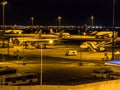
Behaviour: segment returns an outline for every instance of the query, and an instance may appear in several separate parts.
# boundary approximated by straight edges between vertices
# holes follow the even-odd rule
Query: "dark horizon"
[[[34,17],[34,25],[58,25],[58,21],[57,17],[60,16],[62,17],[61,24],[62,25],[85,25],[83,24],[91,25],[91,21],[90,17],[93,16],[94,16],[94,25],[103,26],[112,26],[113,20],[113,0],[99,0],[101,1],[93,0],[89,0],[91,1],[85,0],[64,0],[54,0],[48,1],[44,0],[44,1],[37,0],[31,1],[33,0],[22,0],[18,1],[14,0],[10,1],[11,0],[5,0],[9,2],[8,3],[5,7],[5,24],[8,25],[15,25],[13,24],[20,25],[31,25],[31,17]],[[119,19],[120,12],[119,7],[120,9],[120,1],[116,0],[115,21],[115,25],[118,26],[120,25],[120,17]],[[0,26],[2,23],[2,13],[0,15]],[[0,11],[2,12],[2,6],[0,6]]]

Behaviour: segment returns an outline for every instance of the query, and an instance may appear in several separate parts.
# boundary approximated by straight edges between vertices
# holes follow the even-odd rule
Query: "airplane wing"
[[[37,48],[42,48],[40,47],[45,48],[46,48],[47,45],[52,45],[57,43],[55,42],[59,40],[57,39],[30,39],[26,40],[28,39],[23,39],[22,44],[25,45],[26,50],[28,48],[34,48],[32,47]]]
[[[55,44],[53,43],[59,40],[57,39],[23,39],[22,41],[25,43],[30,42],[28,43],[38,42],[44,44]]]

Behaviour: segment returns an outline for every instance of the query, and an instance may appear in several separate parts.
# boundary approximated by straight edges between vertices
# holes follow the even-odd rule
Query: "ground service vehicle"
[[[35,73],[15,73],[17,74],[5,75],[0,77],[0,85],[19,85],[30,84],[30,85],[34,83],[39,81],[38,77],[39,75]]]
[[[66,55],[69,56],[76,56],[77,54],[77,50],[68,50],[67,52],[66,50]]]
[[[2,75],[15,74],[17,71],[15,68],[5,67],[0,67],[0,77]]]

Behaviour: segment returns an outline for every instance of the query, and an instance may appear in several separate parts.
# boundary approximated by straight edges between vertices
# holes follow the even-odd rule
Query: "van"
[[[67,52],[66,50],[66,55],[69,56],[76,56],[77,54],[77,50],[68,50]]]

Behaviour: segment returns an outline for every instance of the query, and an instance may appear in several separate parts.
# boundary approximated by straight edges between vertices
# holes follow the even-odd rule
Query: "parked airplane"
[[[4,37],[25,37],[38,38],[58,38],[58,36],[49,34],[42,34],[42,30],[38,30],[40,31],[33,33],[25,34],[21,33],[23,34],[14,34],[16,33],[12,34],[10,33],[8,34],[4,34]]]
[[[57,32],[55,33],[51,28],[50,30],[50,34],[55,35],[61,37],[70,37],[70,33],[64,32],[64,30],[60,31],[61,32]]]
[[[112,39],[113,35],[113,32],[111,31],[102,31],[98,32],[95,36],[96,38],[103,39]],[[118,35],[118,32],[115,31],[114,34],[114,38],[116,39]]]
[[[93,52],[98,52],[107,50],[105,49],[107,48],[111,48],[112,47],[113,39],[112,40],[113,32],[111,31],[100,31],[102,32],[98,32],[95,36],[97,40],[97,38],[102,39],[106,39],[108,40],[100,41],[96,41],[92,42],[92,41],[83,42],[80,46],[80,48],[87,49]],[[117,46],[118,41],[117,40],[118,32],[114,32],[114,47],[116,47],[120,46],[120,44],[118,45]]]
[[[80,46],[81,49],[88,49],[89,51],[96,52],[106,51],[108,48],[109,50],[113,47],[113,43],[111,39],[110,41],[91,41],[83,42]],[[115,39],[114,42],[114,48],[116,48],[120,47],[120,42]]]
[[[90,35],[70,35],[70,37],[62,37],[63,40],[78,40],[82,41],[80,40],[85,41],[99,41],[97,42],[102,41],[108,41],[106,42],[112,41],[112,35],[113,37],[112,31],[103,31],[97,32],[99,31],[93,31],[93,33],[92,31]],[[114,38],[116,41],[118,34],[118,32],[114,32],[115,34],[114,33]],[[120,40],[119,39],[119,41],[120,41]]]
[[[50,44],[49,43],[49,41],[55,41],[54,43],[54,45],[56,41],[59,41],[59,40],[58,36],[49,34],[42,34],[42,30],[39,31],[39,32],[32,34],[9,34],[11,33],[7,34],[4,34],[4,37],[10,37],[9,41],[10,39],[10,43],[13,43],[17,45],[24,45],[22,44],[27,43],[28,44],[29,42],[29,46],[31,44],[32,45],[34,43],[38,43],[38,46],[41,41],[46,49],[46,45]]]
[[[5,30],[5,32],[3,33],[10,34],[10,33],[13,34],[22,34],[23,32],[23,30],[16,30],[8,29],[10,30]]]
[[[47,45],[52,45],[56,43],[57,43],[58,40],[56,39],[30,39],[26,40],[26,39],[22,41],[22,42],[26,49],[31,48],[46,48]]]

